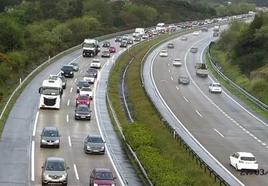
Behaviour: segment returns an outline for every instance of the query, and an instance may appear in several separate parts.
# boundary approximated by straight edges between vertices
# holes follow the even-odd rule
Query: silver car
[[[41,137],[40,145],[41,149],[43,147],[55,147],[59,148],[60,146],[60,135],[58,129],[55,127],[46,127],[42,130]]]
[[[44,163],[42,167],[42,176],[41,174],[42,180],[42,185],[51,184],[60,184],[65,185],[67,186],[68,180],[68,174],[67,170],[70,168],[66,166],[65,161],[63,158],[57,157],[48,157]]]
[[[75,71],[79,71],[79,65],[76,63],[73,62],[69,64],[72,65],[74,70]]]
[[[101,136],[88,135],[85,139],[84,144],[84,149],[85,153],[92,153],[105,154],[105,142],[102,138]]]

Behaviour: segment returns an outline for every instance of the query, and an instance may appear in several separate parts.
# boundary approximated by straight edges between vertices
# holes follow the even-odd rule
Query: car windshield
[[[88,140],[88,142],[95,143],[103,143],[103,141],[101,137],[89,137]]]
[[[89,108],[86,106],[79,106],[77,109],[77,111],[85,112],[89,112]]]
[[[241,160],[248,161],[255,161],[255,157],[241,157]]]
[[[81,100],[85,100],[89,99],[87,95],[80,95],[78,99]]]
[[[60,89],[55,87],[43,87],[43,89],[42,94],[45,95],[60,95]]]
[[[73,67],[71,66],[64,66],[60,69],[64,71],[65,70],[72,71],[73,69]]]
[[[86,71],[89,73],[96,73],[98,71],[92,68],[90,68]]]
[[[75,66],[79,66],[78,65],[77,63],[71,63],[71,65]]]
[[[64,162],[60,161],[48,161],[46,166],[46,170],[51,171],[64,171],[65,169]]]
[[[221,87],[221,85],[219,84],[213,84],[213,87]]]
[[[77,87],[85,87],[90,86],[88,82],[84,81],[79,81],[77,85],[79,86]]]
[[[92,91],[90,87],[84,87],[80,90],[83,91]]]
[[[43,136],[50,137],[58,137],[59,135],[57,130],[44,130],[43,132]]]
[[[113,179],[113,176],[111,172],[96,172],[96,179],[106,180],[110,180]]]
[[[84,42],[83,47],[90,48],[94,48],[95,46],[95,44],[93,43],[85,43]]]

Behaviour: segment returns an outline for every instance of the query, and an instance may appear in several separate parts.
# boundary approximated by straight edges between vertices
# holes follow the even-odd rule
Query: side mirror
[[[71,168],[67,167],[66,166],[66,170],[69,170]]]
[[[43,87],[40,87],[39,89],[39,93],[40,95],[43,91]]]

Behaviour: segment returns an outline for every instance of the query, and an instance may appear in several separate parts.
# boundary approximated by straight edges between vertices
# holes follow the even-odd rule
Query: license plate
[[[87,118],[85,116],[81,116],[81,118]]]

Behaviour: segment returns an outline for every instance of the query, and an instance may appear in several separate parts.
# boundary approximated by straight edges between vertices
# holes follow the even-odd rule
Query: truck
[[[208,75],[208,71],[207,67],[205,63],[196,63],[195,67],[196,69],[196,75],[200,76],[201,77],[207,77]]]
[[[48,79],[44,80],[41,87],[39,88],[40,100],[39,108],[51,108],[60,109],[61,98],[63,93],[62,85],[62,81],[61,83],[60,80],[59,80]]]
[[[98,40],[92,39],[85,39],[82,45],[83,49],[83,52],[82,53],[83,57],[87,57],[96,56],[100,51],[99,43]]]
[[[156,26],[156,30],[160,33],[164,33],[166,30],[165,23],[158,23]]]
[[[136,28],[133,34],[134,39],[135,38],[138,37],[142,37],[145,33],[145,29],[143,28]]]

